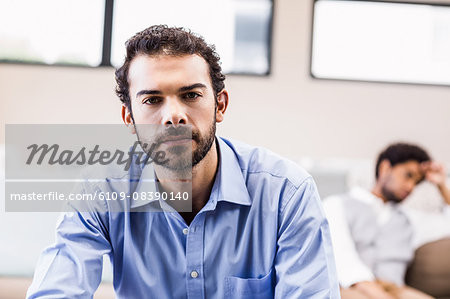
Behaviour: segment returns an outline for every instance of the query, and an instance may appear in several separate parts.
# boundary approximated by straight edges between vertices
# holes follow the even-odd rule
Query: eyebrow
[[[184,86],[178,89],[178,92],[183,92],[191,90],[197,88],[206,88],[208,87],[204,84],[200,83],[196,83],[188,86]],[[138,97],[142,95],[161,95],[162,93],[161,91],[157,90],[141,90],[136,93],[136,97]]]
[[[201,83],[196,83],[188,86],[182,87],[177,91],[179,92],[183,92],[191,90],[197,88],[206,88],[206,85],[205,85]]]

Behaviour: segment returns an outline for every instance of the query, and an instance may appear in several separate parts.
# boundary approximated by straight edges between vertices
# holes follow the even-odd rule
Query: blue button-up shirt
[[[274,298],[340,298],[328,225],[321,207],[319,196],[312,178],[298,166],[266,150],[219,138],[219,166],[209,200],[188,226],[178,212],[66,212],[57,226],[57,238],[55,244],[46,249],[39,260],[33,282],[27,294],[27,298],[91,298],[101,280],[102,256],[108,254],[113,266],[114,288],[118,298]],[[103,191],[116,190],[112,180],[108,179],[96,187],[100,187]],[[132,167],[129,172],[131,176],[139,175],[140,167]]]

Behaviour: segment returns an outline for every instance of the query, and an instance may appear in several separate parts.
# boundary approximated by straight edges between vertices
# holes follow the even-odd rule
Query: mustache
[[[172,126],[168,126],[166,129],[155,136],[155,141],[158,145],[159,144],[167,140],[171,140],[175,137],[186,138],[192,139],[198,142],[200,141],[200,135],[198,131],[196,130],[192,130],[192,127],[178,126],[179,127]]]

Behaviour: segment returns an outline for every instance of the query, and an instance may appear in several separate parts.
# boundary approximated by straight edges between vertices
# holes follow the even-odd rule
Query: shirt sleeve
[[[348,226],[342,204],[342,198],[337,196],[333,196],[324,200],[323,206],[330,225],[330,229],[336,261],[337,270],[340,284],[342,287],[346,288],[357,282],[374,280],[374,275],[368,266],[367,267],[361,259],[358,254]]]
[[[280,208],[277,247],[277,253],[275,259],[276,280],[275,293],[275,298],[306,298],[310,299],[327,298],[340,298],[339,289],[328,224],[323,212],[317,190],[312,178],[308,178],[297,188],[293,188],[291,194]]]
[[[111,252],[111,247],[107,237],[106,228],[103,222],[96,213],[87,211],[79,212],[73,209],[73,211],[62,214],[58,222],[56,232],[56,239],[55,243],[44,250],[37,264],[36,269],[32,283],[28,290],[26,298],[91,298],[100,284],[102,271],[103,259],[103,255]]]

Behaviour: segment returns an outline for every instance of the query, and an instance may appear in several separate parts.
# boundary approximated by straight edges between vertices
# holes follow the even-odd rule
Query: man
[[[427,295],[408,287],[404,287],[404,279],[407,266],[413,257],[412,236],[413,232],[410,222],[399,204],[407,197],[417,184],[425,178],[437,185],[445,200],[450,204],[450,193],[445,184],[445,172],[442,166],[430,161],[430,157],[424,150],[417,146],[403,143],[389,145],[379,156],[376,165],[376,183],[371,191],[360,188],[354,188],[347,194],[336,196],[332,196],[324,200],[324,205],[330,225],[336,257],[336,261],[341,290],[342,298],[380,299],[407,298],[432,298]]]
[[[164,26],[153,26],[137,34],[127,42],[127,54],[124,65],[116,72],[117,92],[123,104],[122,115],[125,124],[142,140],[144,134],[139,125],[152,124],[160,125],[168,130],[159,143],[168,152],[192,144],[192,160],[188,166],[183,158],[171,156],[177,161],[155,166],[155,173],[161,183],[159,190],[168,191],[174,186],[159,177],[168,173],[176,177],[190,166],[192,170],[192,212],[161,212],[85,213],[76,212],[66,214],[58,226],[56,244],[47,249],[40,261],[27,298],[48,297],[89,298],[99,285],[103,254],[109,255],[113,263],[115,293],[121,298],[340,298],[327,222],[323,214],[315,185],[310,176],[294,164],[260,148],[254,148],[238,142],[215,137],[216,123],[223,121],[229,100],[217,54],[203,39],[183,29]],[[147,171],[148,167],[131,166],[129,177],[135,177]],[[96,187],[105,192],[112,189],[113,180],[109,179]],[[187,142],[184,129],[187,125],[193,131]]]

